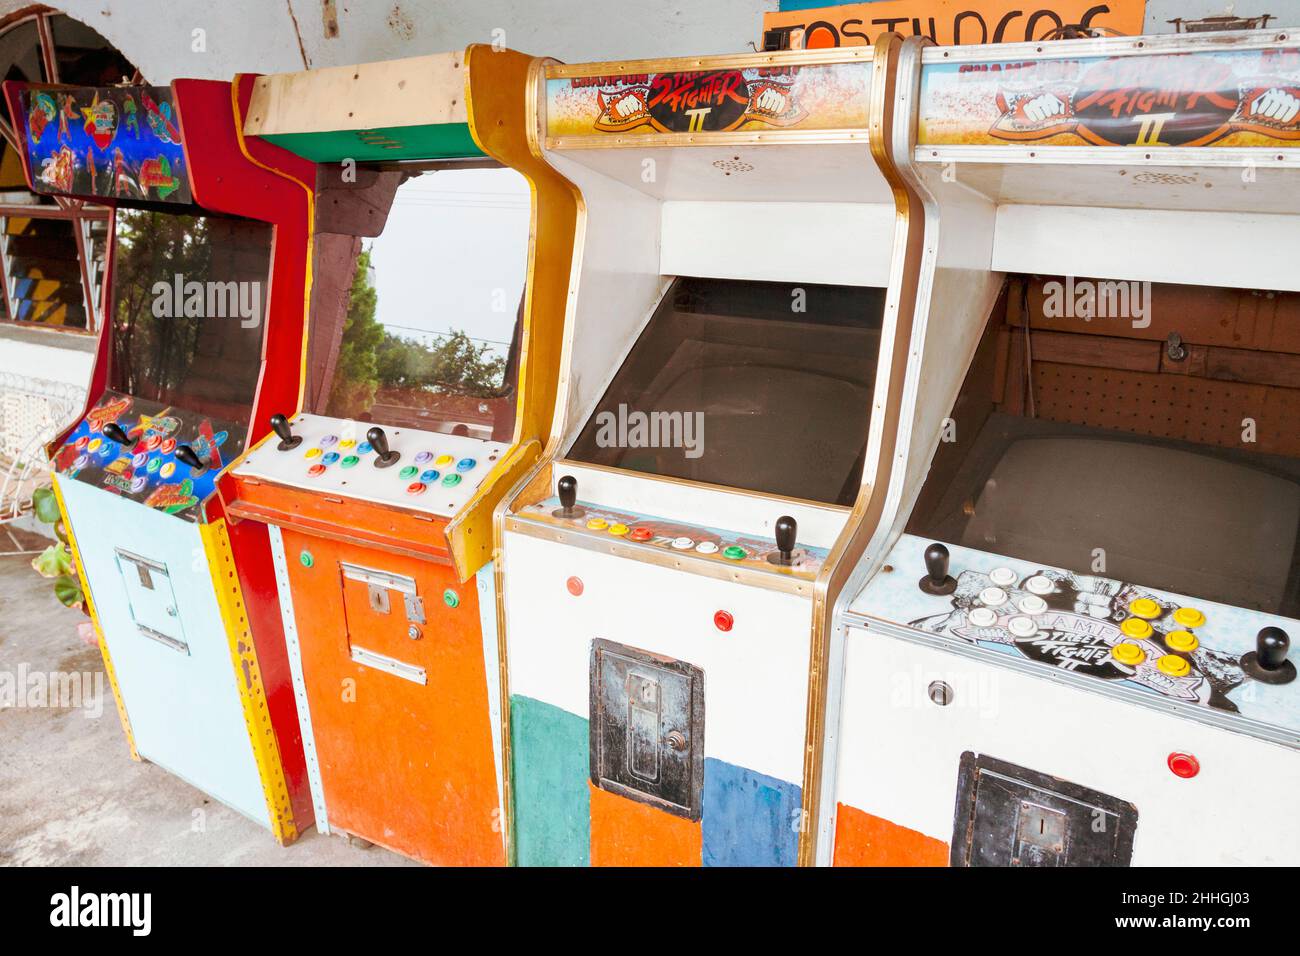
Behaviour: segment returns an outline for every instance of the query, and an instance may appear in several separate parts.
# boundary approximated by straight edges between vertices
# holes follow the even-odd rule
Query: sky
[[[529,189],[526,180],[512,169],[465,169],[427,173],[407,181],[397,192],[384,232],[371,241],[371,261],[378,298],[377,319],[395,334],[427,341],[430,335],[462,330],[475,339],[492,342],[494,353],[506,354],[525,278],[530,219]]]

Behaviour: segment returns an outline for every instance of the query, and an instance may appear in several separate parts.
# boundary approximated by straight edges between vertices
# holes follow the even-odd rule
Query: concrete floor
[[[78,636],[82,613],[62,607],[53,595],[50,583],[30,569],[31,550],[45,544],[34,536],[1,531],[0,552],[0,677],[71,672],[88,675],[80,707],[29,706],[0,708],[0,865],[70,865],[123,866],[146,865],[365,866],[415,865],[381,848],[360,849],[337,837],[323,837],[311,830],[290,848],[279,847],[267,831],[156,766],[131,760],[97,647]]]

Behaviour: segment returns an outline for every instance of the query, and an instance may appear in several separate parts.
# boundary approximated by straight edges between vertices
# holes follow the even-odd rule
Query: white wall
[[[397,58],[458,49],[474,42],[491,42],[497,29],[506,46],[537,55],[549,55],[569,62],[747,51],[749,42],[759,40],[763,12],[776,9],[777,0],[639,0],[630,3],[607,0],[333,0],[338,20],[338,37],[325,37],[324,0],[47,0],[48,4],[95,28],[141,69],[148,82],[161,83],[180,77],[229,79],[236,72],[275,72]],[[30,0],[0,0],[0,16],[30,5]],[[192,50],[194,30],[205,30],[206,52]]]

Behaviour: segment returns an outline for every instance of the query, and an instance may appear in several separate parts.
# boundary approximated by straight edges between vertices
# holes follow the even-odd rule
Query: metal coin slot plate
[[[183,629],[169,571],[167,565],[122,548],[115,548],[115,558],[122,578],[129,611],[139,634],[172,650],[188,655],[190,651]]]
[[[351,660],[355,663],[381,671],[420,685],[427,685],[427,676],[424,668],[353,644],[350,649]]]
[[[702,808],[704,736],[704,677],[702,669],[686,663],[598,638],[592,644],[590,678],[590,775],[595,786],[694,820],[700,819]]]
[[[426,620],[422,598],[418,595],[416,581],[411,577],[341,561],[340,566],[344,578],[366,584],[370,608],[378,614],[389,614],[391,610],[390,592],[401,593],[407,621],[414,624],[425,624]]]
[[[950,863],[954,866],[1129,866],[1138,815],[1136,806],[1115,797],[985,755],[967,752],[961,756]]]

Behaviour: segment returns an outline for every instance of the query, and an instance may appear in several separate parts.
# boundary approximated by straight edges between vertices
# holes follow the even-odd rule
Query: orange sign
[[[1072,24],[1104,28],[1123,35],[1141,35],[1147,0],[1031,0],[1027,3],[1014,0],[879,0],[873,2],[764,14],[763,31],[803,28],[806,48],[869,45],[881,34],[892,31],[906,36],[925,35],[943,45],[996,43],[1038,40],[1059,27]]]

